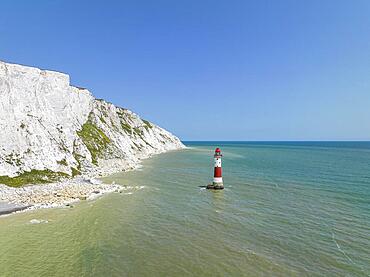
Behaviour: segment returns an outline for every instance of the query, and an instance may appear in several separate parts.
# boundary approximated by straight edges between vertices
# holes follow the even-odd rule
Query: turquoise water
[[[91,202],[84,202],[71,209],[42,210],[0,218],[0,276],[370,276],[370,143],[269,143],[226,143],[195,142],[187,143],[189,149],[159,155],[145,161],[141,170],[110,176],[103,181],[145,187],[130,194],[112,194]],[[199,187],[208,184],[212,177],[212,154],[217,145],[223,152],[223,170],[225,191],[209,191]],[[31,219],[47,219],[49,223],[29,224]]]

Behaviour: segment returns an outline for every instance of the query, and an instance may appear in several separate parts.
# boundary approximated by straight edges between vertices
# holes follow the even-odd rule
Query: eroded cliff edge
[[[99,176],[132,168],[136,166],[140,160],[155,154],[185,147],[175,135],[148,121],[141,119],[137,114],[104,101],[96,99],[88,90],[76,87],[70,85],[69,76],[63,73],[14,64],[0,62],[0,183],[15,186],[31,183],[53,182],[63,177],[70,177],[78,175]]]

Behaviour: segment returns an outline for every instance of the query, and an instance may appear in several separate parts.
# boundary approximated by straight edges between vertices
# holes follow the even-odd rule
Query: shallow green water
[[[145,187],[130,194],[112,194],[91,202],[84,202],[71,209],[42,210],[0,218],[0,276],[370,276],[370,144],[302,143],[217,143],[223,151],[223,163],[225,191],[208,191],[198,187],[210,183],[212,172],[212,156],[215,144],[207,143],[190,143],[191,149],[163,154],[144,161],[142,170],[110,176],[104,181]],[[31,219],[48,219],[48,223],[30,224]]]

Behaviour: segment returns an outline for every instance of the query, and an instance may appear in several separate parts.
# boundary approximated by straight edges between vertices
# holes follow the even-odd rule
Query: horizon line
[[[370,140],[181,140],[181,142],[370,142]]]

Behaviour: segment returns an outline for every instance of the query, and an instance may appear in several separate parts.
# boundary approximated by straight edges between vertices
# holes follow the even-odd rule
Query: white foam
[[[48,223],[48,220],[39,219],[41,220],[37,219],[32,219],[31,221],[30,219],[30,224],[37,224],[44,223]]]
[[[355,264],[351,258],[345,253],[346,252],[342,250],[340,246],[335,239],[335,236],[333,232],[332,233],[332,239],[336,245],[338,249],[347,259],[349,261],[353,264]]]

